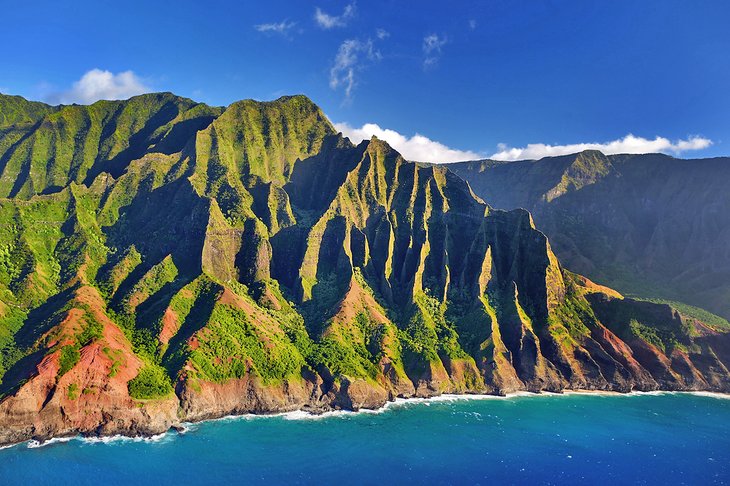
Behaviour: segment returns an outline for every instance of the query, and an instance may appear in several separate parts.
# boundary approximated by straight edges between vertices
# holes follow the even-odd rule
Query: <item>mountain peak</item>
[[[0,128],[14,125],[31,124],[36,122],[44,116],[58,110],[60,107],[54,107],[42,102],[30,101],[23,97],[18,95],[0,94]]]
[[[586,156],[601,157],[605,157],[605,154],[601,151],[597,149],[586,149],[573,155],[580,156]]]

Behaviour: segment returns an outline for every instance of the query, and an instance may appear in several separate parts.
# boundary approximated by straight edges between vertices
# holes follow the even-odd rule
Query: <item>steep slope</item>
[[[90,184],[99,173],[106,172],[116,177],[123,172],[128,163],[143,156],[146,152],[174,153],[180,151],[197,130],[206,126],[222,111],[167,93],[136,96],[126,101],[100,101],[88,106],[78,105],[47,107],[15,97],[0,95],[0,110],[3,114],[4,123],[0,127],[0,197],[26,197],[36,194],[54,192],[73,182]]]
[[[14,442],[32,437],[45,438],[53,435],[122,433],[131,434],[145,433],[152,434],[163,432],[178,421],[178,402],[170,387],[152,401],[133,400],[135,380],[154,369],[133,353],[131,344],[120,330],[103,311],[105,304],[95,289],[84,285],[77,285],[67,290],[68,299],[60,309],[54,310],[39,326],[27,331],[36,335],[22,337],[36,339],[30,347],[31,353],[13,369],[14,377],[22,386],[13,392],[10,398],[0,402],[0,441]]]
[[[730,177],[730,159],[681,160],[658,154],[605,156],[599,152],[589,151],[574,155],[548,158],[537,161],[502,162],[484,161],[452,164],[448,167],[466,179],[477,194],[499,208],[523,207],[533,212],[539,228],[549,236],[560,259],[570,268],[625,292],[641,296],[675,300],[704,308],[730,319],[730,253],[725,242],[730,241],[730,198],[725,186]]]
[[[304,96],[284,97],[272,102],[240,101],[220,111],[161,93],[116,103],[118,113],[130,113],[129,123],[108,126],[105,133],[115,149],[79,158],[78,171],[56,171],[59,186],[48,191],[48,170],[15,175],[13,197],[0,198],[0,381],[0,443],[76,433],[154,433],[184,420],[197,420],[235,413],[376,407],[395,397],[431,396],[443,393],[499,393],[580,388],[609,390],[698,389],[728,391],[729,334],[659,304],[637,303],[563,269],[527,210],[496,211],[474,196],[468,184],[447,169],[409,163],[385,143],[374,138],[355,146],[336,132],[318,107]],[[85,117],[107,105],[16,109],[8,118],[31,118],[26,157],[18,147],[6,153],[16,167],[32,166],[42,128],[55,115],[80,112]],[[99,146],[91,132],[75,133],[76,147]],[[53,146],[70,150],[60,137]]]

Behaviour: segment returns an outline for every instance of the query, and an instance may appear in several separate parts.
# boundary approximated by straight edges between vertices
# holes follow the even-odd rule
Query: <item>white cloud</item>
[[[289,22],[288,20],[284,20],[278,23],[270,23],[260,24],[254,25],[254,29],[260,32],[281,34],[285,34],[292,28],[296,25],[296,22]]]
[[[473,19],[470,19],[468,23],[470,30],[475,30],[477,26],[477,21]]]
[[[327,14],[318,7],[316,8],[314,18],[319,26],[324,29],[331,29],[337,27],[344,27],[350,19],[354,17],[356,10],[356,5],[354,1],[346,6],[342,14],[338,16]]]
[[[586,150],[598,150],[607,155],[626,153],[632,154],[651,153],[667,153],[678,154],[686,151],[701,150],[710,146],[713,142],[706,138],[695,136],[673,142],[663,137],[657,137],[651,140],[629,134],[621,139],[603,143],[583,143],[564,145],[530,144],[523,148],[512,148],[499,143],[499,152],[487,157],[484,153],[455,149],[417,133],[410,137],[391,129],[383,128],[374,123],[367,123],[358,128],[345,123],[334,123],[335,128],[356,144],[363,140],[368,140],[373,136],[385,141],[400,153],[408,160],[424,162],[443,163],[482,159],[486,158],[504,161],[522,160],[573,154]]]
[[[346,99],[349,99],[356,84],[356,72],[363,68],[362,61],[376,61],[380,59],[381,55],[374,47],[372,41],[370,40],[364,42],[356,39],[348,39],[341,44],[335,57],[334,63],[330,71],[330,79],[329,84],[332,89],[344,88],[345,95]]]
[[[422,49],[425,57],[423,63],[424,68],[428,68],[436,65],[437,64],[442,52],[442,48],[449,40],[445,37],[440,37],[436,34],[431,34],[423,38]]]
[[[373,123],[368,123],[359,128],[352,127],[346,123],[334,123],[335,128],[356,144],[363,140],[369,140],[373,135],[385,141],[401,154],[405,159],[413,161],[439,163],[481,159],[484,158],[484,154],[454,149],[417,133],[411,137],[405,136],[394,130],[382,128],[378,125]]]
[[[376,30],[376,35],[378,39],[382,40],[390,36],[390,33],[384,29],[380,28],[379,28],[377,29]]]
[[[89,104],[99,100],[109,100],[126,99],[130,97],[152,91],[142,80],[131,71],[126,71],[115,74],[107,70],[93,69],[84,74],[78,81],[74,82],[71,89],[58,93],[54,93],[47,97],[48,101],[64,104],[76,103],[83,104]]]
[[[603,143],[581,143],[565,145],[529,144],[525,147],[519,148],[511,148],[502,143],[498,147],[499,151],[489,157],[490,159],[506,161],[530,159],[539,159],[543,157],[566,155],[580,152],[586,150],[598,150],[608,155],[626,153],[632,154],[651,153],[669,153],[678,154],[685,151],[700,150],[707,148],[712,144],[712,140],[694,135],[686,140],[678,140],[673,142],[666,138],[657,136],[652,140],[630,134],[623,138]]]

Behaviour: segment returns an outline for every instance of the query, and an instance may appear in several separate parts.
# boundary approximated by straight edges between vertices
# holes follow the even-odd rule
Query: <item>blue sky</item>
[[[123,98],[143,91],[169,91],[220,106],[242,98],[272,99],[284,94],[303,93],[311,97],[340,128],[353,138],[379,134],[410,158],[438,161],[497,155],[501,158],[530,158],[595,146],[606,151],[661,151],[684,157],[730,155],[730,1],[496,1],[447,3],[422,1],[304,1],[228,2],[219,1],[97,2],[4,2],[2,7],[0,91],[52,102],[90,102],[100,98]]]

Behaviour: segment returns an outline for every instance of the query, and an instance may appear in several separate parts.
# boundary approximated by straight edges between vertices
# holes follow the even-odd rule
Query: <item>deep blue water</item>
[[[505,398],[399,403],[378,413],[339,414],[313,419],[297,414],[287,416],[226,419],[194,425],[183,435],[171,433],[155,441],[118,440],[105,443],[77,440],[31,448],[24,444],[0,451],[0,484],[66,483],[125,484],[129,483],[184,484],[192,483],[375,484],[427,483],[432,484],[492,484],[496,482],[536,484],[724,484],[730,482],[730,399],[682,394],[640,395],[625,396],[549,395]]]

